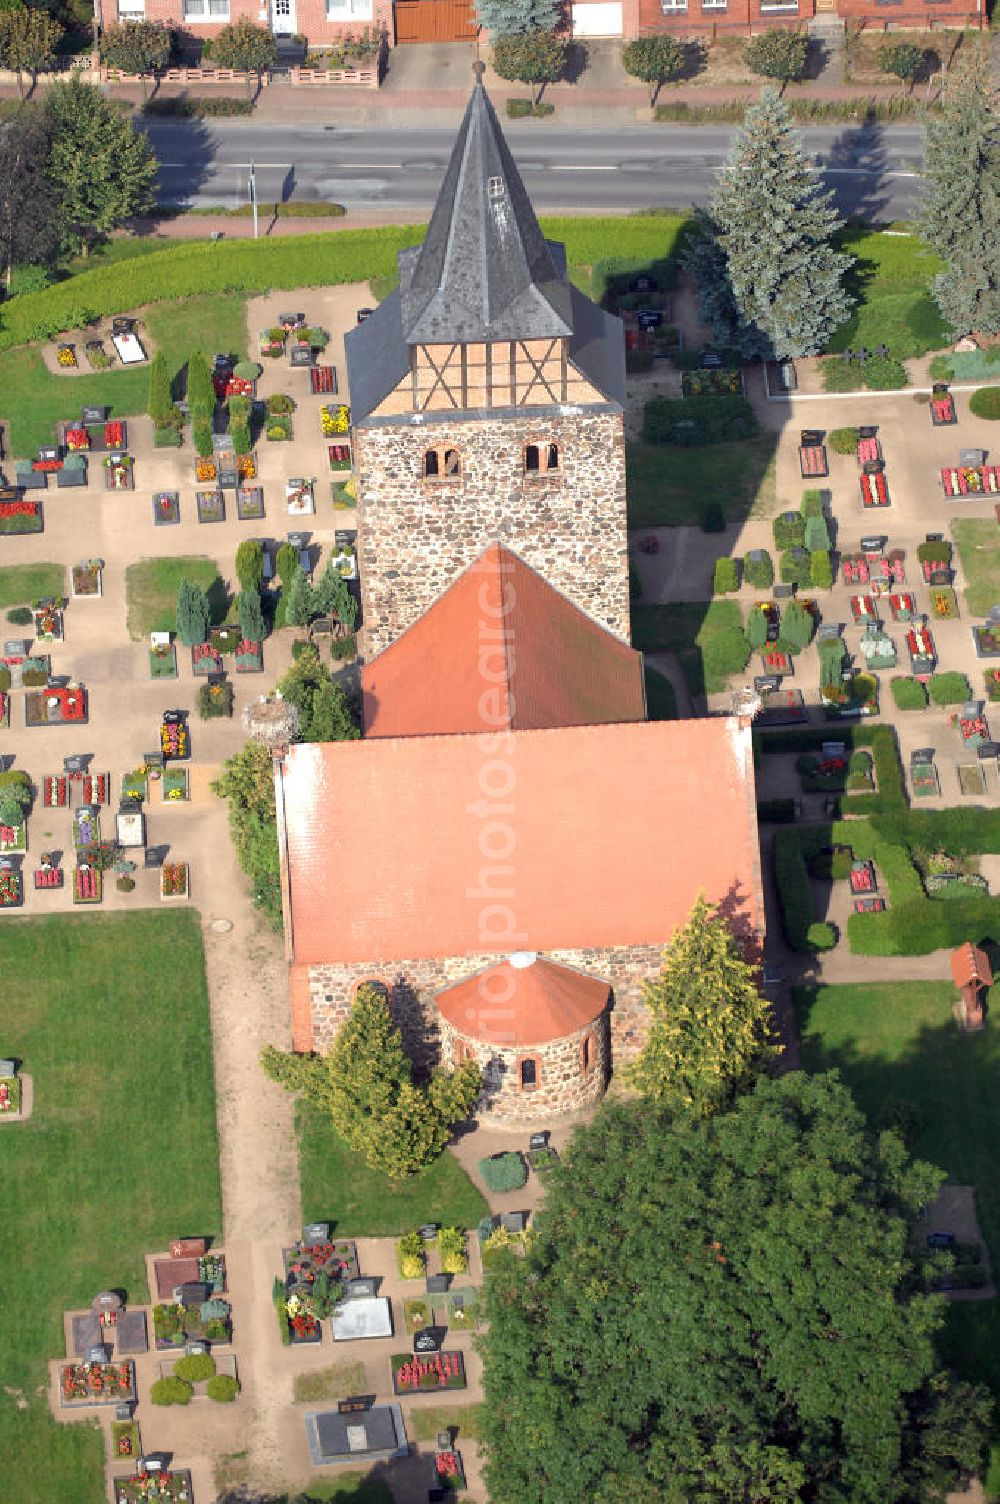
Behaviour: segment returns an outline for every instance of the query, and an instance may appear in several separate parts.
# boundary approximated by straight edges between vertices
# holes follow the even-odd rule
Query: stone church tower
[[[424,244],[399,254],[400,288],[346,338],[358,497],[359,556],[368,660],[390,645],[424,613],[492,541],[504,543],[596,622],[627,642],[629,622],[623,411],[624,349],[622,326],[568,282],[563,246],[545,241],[480,76],[472,93]]]

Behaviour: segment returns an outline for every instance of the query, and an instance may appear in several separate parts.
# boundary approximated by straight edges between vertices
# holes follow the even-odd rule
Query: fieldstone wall
[[[295,1028],[295,1049],[327,1051],[350,1011],[357,988],[364,981],[380,982],[389,993],[393,1015],[402,1033],[406,1049],[421,1070],[446,1058],[441,1045],[442,1023],[434,1001],[437,992],[496,963],[495,952],[435,959],[395,960],[375,959],[365,963],[313,965],[308,972],[311,1032]],[[659,974],[664,946],[640,946],[546,951],[546,958],[607,980],[613,989],[603,1074],[634,1056],[644,1043],[648,1014],[642,998],[642,982]],[[491,1020],[493,1034],[500,1033],[502,1018]]]
[[[369,660],[395,640],[425,612],[492,541],[502,541],[582,610],[623,640],[629,641],[629,609],[624,436],[622,411],[611,405],[570,414],[531,416],[528,412],[476,418],[360,425],[352,432],[358,491],[358,545],[366,655]],[[524,476],[523,446],[546,442],[560,445],[559,478]],[[454,479],[424,480],[423,457],[428,448],[456,448],[461,454],[461,476]]]
[[[604,1094],[609,1074],[608,1016],[606,1011],[593,1023],[569,1036],[545,1044],[521,1048],[496,1047],[460,1033],[446,1019],[440,1021],[442,1059],[447,1063],[457,1063],[459,1048],[475,1059],[483,1072],[484,1088],[475,1110],[477,1118],[508,1123],[537,1123],[577,1112],[596,1104]],[[536,1063],[536,1085],[531,1088],[521,1088],[521,1063],[527,1055]],[[585,1070],[584,1043],[589,1039],[591,1052]]]

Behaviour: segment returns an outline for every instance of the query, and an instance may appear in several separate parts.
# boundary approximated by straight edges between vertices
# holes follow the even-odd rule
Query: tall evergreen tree
[[[475,10],[478,23],[495,37],[515,35],[537,30],[550,31],[558,24],[560,10],[558,0],[476,0]]]
[[[699,284],[700,313],[718,342],[735,348],[746,358],[786,358],[818,353],[851,311],[851,298],[842,284],[853,259],[834,250],[831,239],[842,224],[791,120],[788,109],[774,89],[767,89],[748,111],[721,173],[707,213],[698,213],[699,225],[684,254],[683,265]]]
[[[288,584],[285,599],[285,622],[296,627],[306,627],[317,614],[317,608],[314,588],[301,566],[297,564],[295,572]]]
[[[176,626],[181,642],[188,646],[194,646],[207,641],[210,618],[210,607],[206,596],[200,585],[184,576],[179,586],[176,610]]]
[[[946,80],[939,115],[927,118],[924,130],[924,200],[919,233],[944,263],[944,270],[933,280],[933,295],[944,319],[959,333],[974,331],[996,333],[1000,328],[1000,115],[985,55]]]
[[[334,616],[346,632],[352,631],[357,622],[357,602],[347,583],[330,559],[315,588],[314,596],[317,609],[320,613]]]

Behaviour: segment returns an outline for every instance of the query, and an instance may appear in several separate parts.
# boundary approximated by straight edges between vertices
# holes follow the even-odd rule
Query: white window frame
[[[799,7],[798,0],[761,0],[760,7],[761,14],[776,13],[798,13]]]
[[[326,18],[331,21],[344,20],[371,21],[373,17],[373,0],[326,0]]]
[[[701,0],[701,7],[702,11],[716,11],[725,12],[727,8],[728,0]]]
[[[667,15],[686,14],[688,10],[688,0],[660,0],[662,14]]]
[[[118,18],[123,21],[134,20],[145,20],[146,10],[145,0],[118,0]]]
[[[182,13],[184,21],[206,24],[229,22],[231,13],[230,0],[213,0],[221,7],[218,12],[210,11],[210,0],[182,0]]]

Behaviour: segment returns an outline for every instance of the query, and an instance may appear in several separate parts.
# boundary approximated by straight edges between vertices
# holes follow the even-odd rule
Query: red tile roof
[[[290,914],[289,959],[300,965],[380,961],[630,944],[663,944],[686,917],[699,890],[754,927],[763,928],[750,732],[731,718],[502,732],[493,740],[479,736],[414,737],[292,746],[280,774]]]
[[[362,680],[365,733],[370,737],[476,733],[504,728],[531,729],[642,720],[645,715],[642,656],[582,612],[502,544],[493,543],[405,633],[364,668]],[[428,681],[428,663],[433,663],[433,684]]]
[[[437,994],[437,1010],[460,1034],[491,1044],[517,1047],[543,1044],[572,1035],[592,1023],[604,1011],[610,996],[610,983],[542,958],[532,958],[532,953],[522,953],[485,970]]]
[[[955,985],[960,989],[973,983],[989,986],[993,984],[993,976],[988,957],[982,949],[968,942],[953,951],[951,955],[951,967]]]

